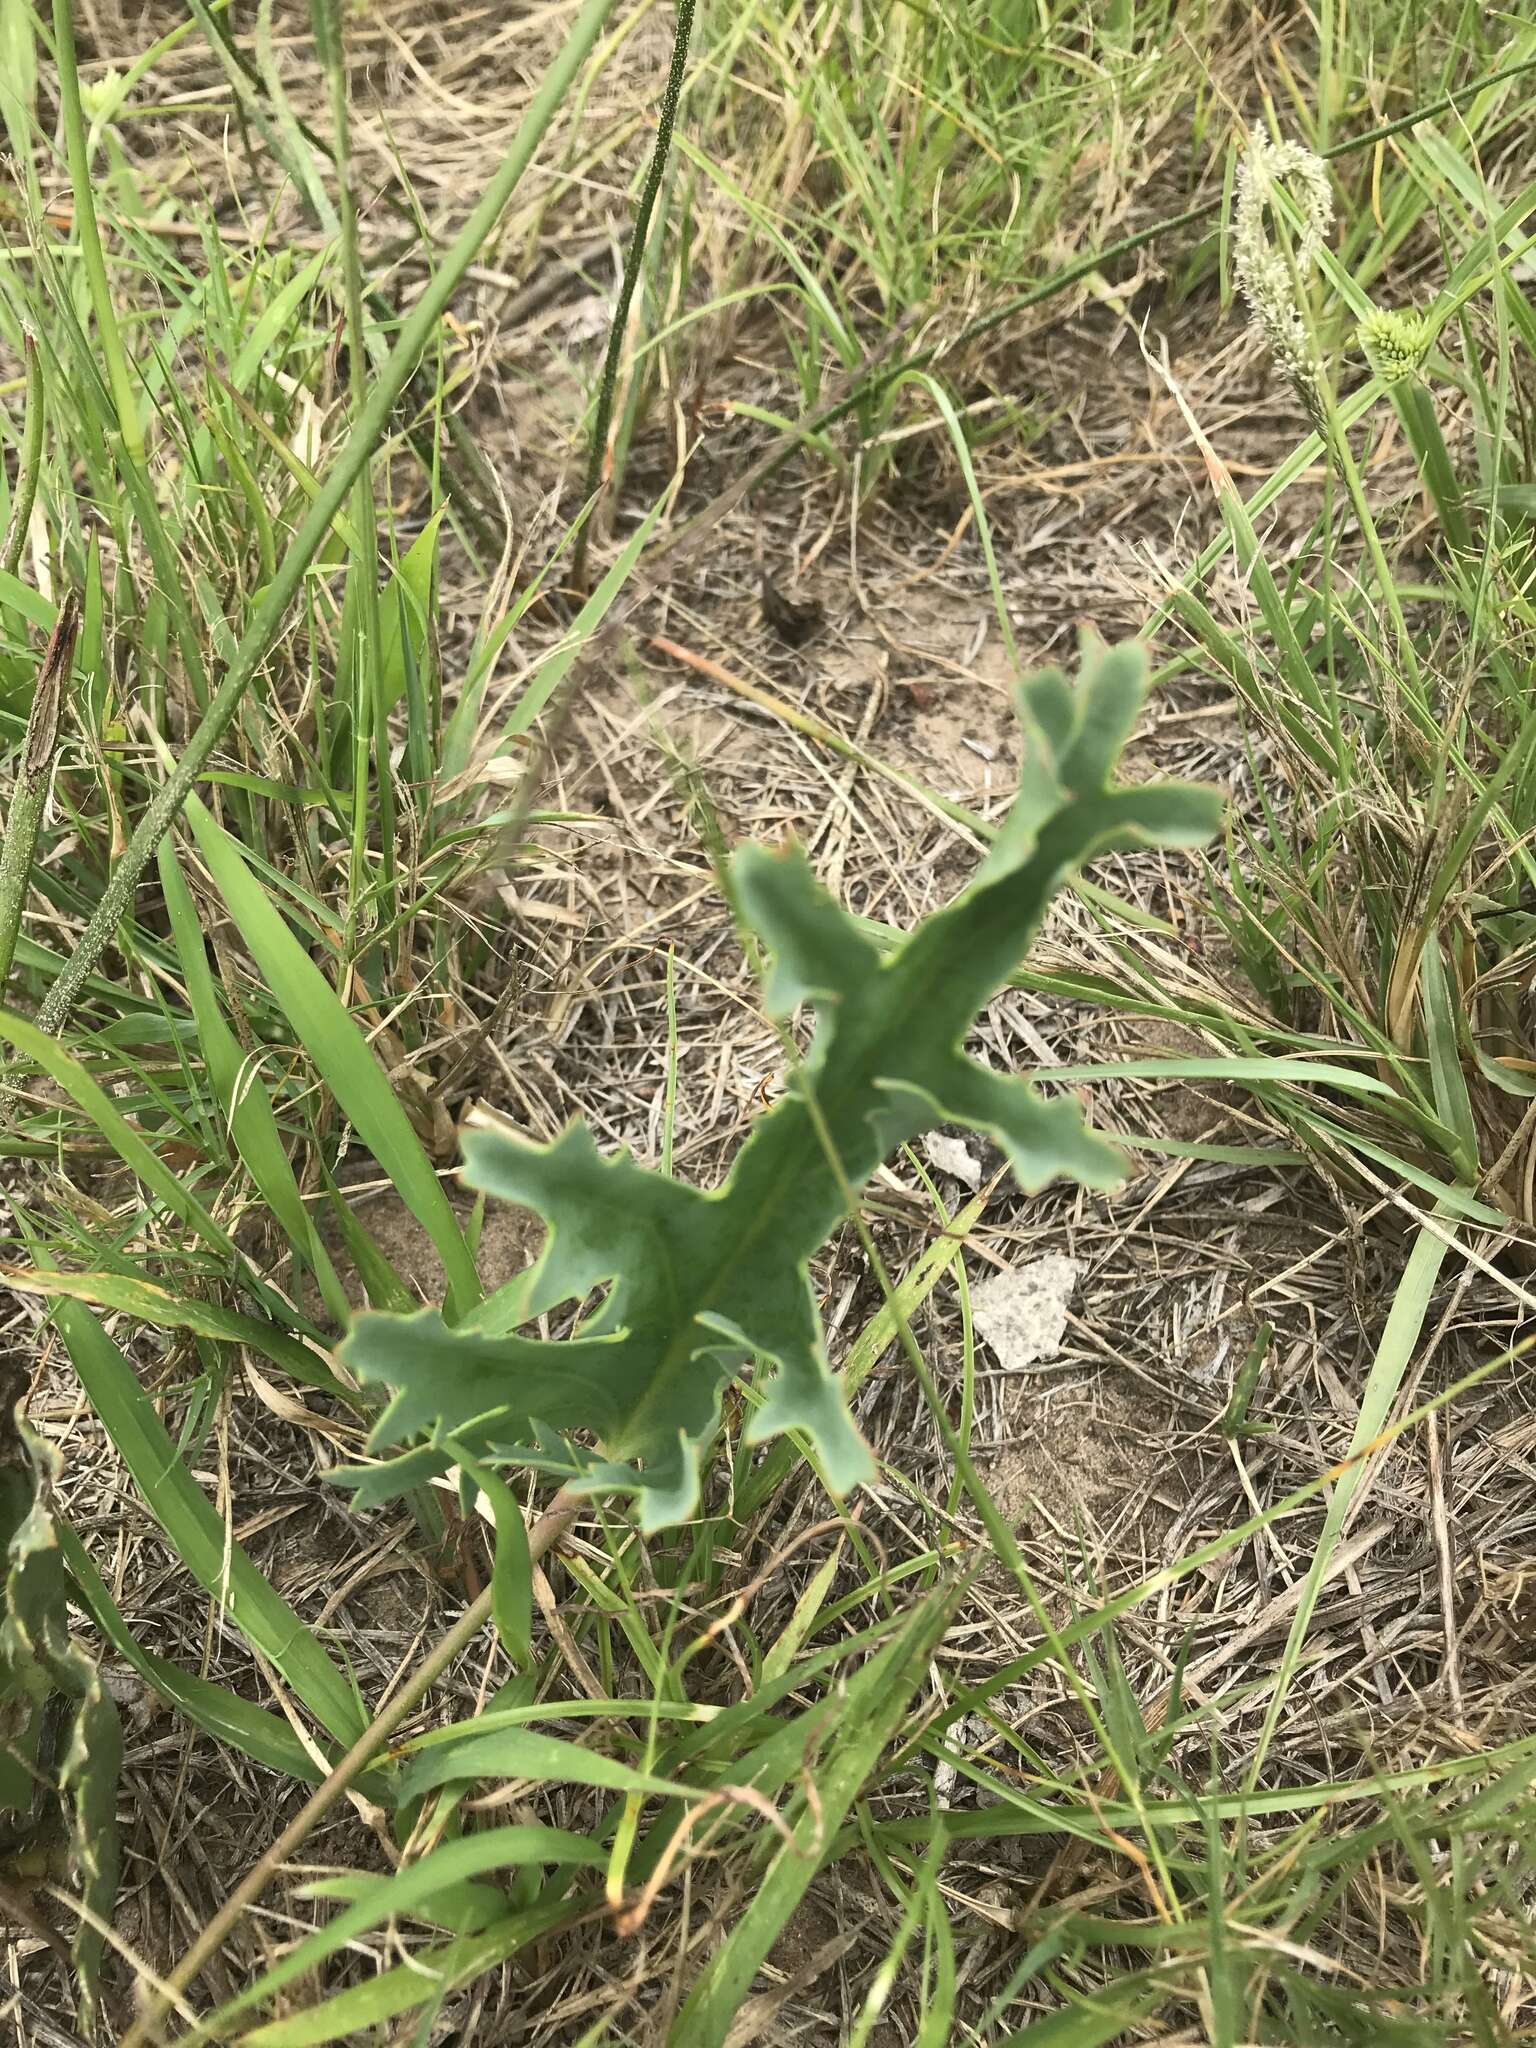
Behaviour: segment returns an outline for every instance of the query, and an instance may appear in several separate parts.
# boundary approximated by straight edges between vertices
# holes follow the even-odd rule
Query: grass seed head
[[[1234,269],[1241,290],[1268,345],[1312,416],[1319,410],[1318,363],[1302,304],[1302,293],[1333,222],[1333,201],[1326,167],[1321,158],[1295,141],[1273,143],[1261,129],[1254,133],[1238,173],[1234,221]],[[1283,181],[1300,215],[1300,229],[1292,245],[1284,246],[1273,232],[1274,201]]]

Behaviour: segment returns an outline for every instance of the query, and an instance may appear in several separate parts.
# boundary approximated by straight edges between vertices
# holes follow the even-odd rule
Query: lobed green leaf
[[[1119,786],[1111,778],[1146,691],[1145,651],[1131,645],[1087,649],[1079,682],[1049,670],[1019,688],[1025,747],[1018,796],[974,882],[888,954],[821,888],[801,851],[745,845],[731,863],[735,899],[773,959],[765,996],[776,1018],[810,1003],[817,1023],[809,1055],[790,1073],[786,1095],[759,1120],[722,1187],[705,1193],[620,1153],[605,1158],[579,1122],[545,1145],[485,1122],[465,1139],[465,1177],[472,1187],[535,1210],[549,1226],[546,1247],[523,1297],[528,1319],[599,1293],[599,1307],[563,1342],[452,1327],[437,1313],[362,1316],[342,1352],[358,1377],[396,1390],[373,1438],[383,1448],[433,1429],[485,1458],[515,1456],[540,1429],[594,1432],[603,1450],[577,1484],[633,1492],[646,1529],[687,1518],[697,1501],[699,1455],[716,1428],[724,1382],[750,1361],[758,1368],[749,1442],[800,1429],[811,1437],[830,1484],[841,1492],[873,1476],[873,1466],[826,1359],[807,1263],[855,1204],[858,1191],[894,1148],[946,1120],[992,1135],[1027,1191],[1060,1176],[1107,1188],[1121,1177],[1119,1153],[1085,1127],[1074,1100],[1044,1100],[1024,1079],[991,1071],[963,1051],[964,1035],[1028,948],[1056,891],[1087,862],[1110,849],[1199,844],[1220,821],[1216,793],[1187,785]]]

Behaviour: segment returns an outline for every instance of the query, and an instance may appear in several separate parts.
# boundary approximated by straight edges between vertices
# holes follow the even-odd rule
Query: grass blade
[[[231,1746],[264,1766],[301,1782],[318,1783],[322,1771],[314,1756],[282,1717],[256,1706],[230,1690],[142,1649],[79,1538],[65,1522],[57,1526],[61,1550],[80,1600],[102,1635],[151,1689],[214,1740]],[[359,1780],[360,1788],[371,1798],[384,1799],[389,1787],[377,1776]]]
[[[816,1800],[803,1797],[788,1839],[779,1846],[750,1905],[704,1968],[671,2031],[671,2048],[721,2048],[755,1975],[822,1862],[826,1846],[870,1776],[900,1724],[913,1692],[926,1676],[932,1652],[948,1620],[956,1589],[940,1588],[917,1607],[899,1634],[849,1681],[824,1761],[816,1768]]]
[[[61,604],[37,677],[21,760],[17,769],[0,849],[0,998],[4,995],[9,980],[25,905],[38,832],[54,768],[62,701],[69,676],[79,624],[79,606],[72,590]]]
[[[368,1723],[355,1687],[336,1667],[318,1639],[234,1541],[230,1529],[192,1477],[131,1366],[87,1309],[77,1302],[60,1301],[53,1312],[78,1375],[118,1453],[178,1557],[225,1614],[235,1622],[338,1744],[350,1747]]]
[[[480,1290],[473,1258],[436,1174],[394,1090],[337,993],[295,937],[249,869],[237,845],[195,796],[187,801],[188,818],[215,883],[282,1012],[332,1093],[437,1249],[448,1278],[450,1313],[460,1317],[479,1299]]]
[[[263,661],[316,554],[387,429],[395,407],[432,340],[453,291],[495,225],[614,6],[616,0],[588,0],[561,49],[546,70],[503,161],[464,226],[405,319],[389,358],[372,373],[369,398],[346,444],[256,606],[224,676],[176,766],[146,810],[86,926],[38,1015],[43,1030],[56,1035],[128,910],[138,878],[206,766]]]
[[[226,1022],[209,967],[193,899],[170,840],[159,848],[159,870],[169,920],[207,1071],[236,1150],[272,1214],[277,1218],[293,1247],[308,1262],[327,1307],[340,1325],[349,1320],[350,1306],[300,1191],[269,1098]]]
[[[1351,1459],[1357,1459],[1380,1435],[1408,1369],[1429,1308],[1438,1274],[1452,1243],[1447,1234],[1423,1229],[1417,1237],[1397,1290],[1362,1396],[1351,1444]],[[1353,1462],[1339,1475],[1274,1679],[1274,1685],[1248,1777],[1248,1790],[1256,1787],[1300,1660],[1327,1569],[1368,1468],[1364,1462]]]
[[[536,1868],[570,1870],[601,1867],[604,1855],[589,1840],[569,1832],[537,1825],[496,1827],[440,1846],[377,1883],[321,1930],[296,1944],[290,1952],[204,2022],[210,2030],[224,2031],[232,2019],[266,2000],[318,1966],[349,1943],[387,1921],[429,1912],[435,1895],[470,1878],[498,1870]]]

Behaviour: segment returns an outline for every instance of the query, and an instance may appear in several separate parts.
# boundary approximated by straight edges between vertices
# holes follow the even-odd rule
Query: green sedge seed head
[[[1412,311],[1377,310],[1360,323],[1357,332],[1359,341],[1375,374],[1388,386],[1418,375],[1430,344],[1430,333],[1422,316]]]
[[[120,109],[126,96],[126,80],[122,72],[110,70],[94,81],[80,81],[79,96],[82,108],[89,122],[104,126],[112,122]]]

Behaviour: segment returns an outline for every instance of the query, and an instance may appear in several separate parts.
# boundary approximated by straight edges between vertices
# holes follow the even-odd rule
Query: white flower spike
[[[1318,366],[1300,301],[1300,291],[1315,265],[1333,221],[1333,199],[1326,167],[1321,158],[1295,141],[1272,142],[1262,130],[1255,130],[1238,172],[1234,222],[1234,271],[1253,318],[1271,350],[1315,420],[1319,414]],[[1275,196],[1282,181],[1300,217],[1300,230],[1289,251],[1278,245],[1270,229]]]

